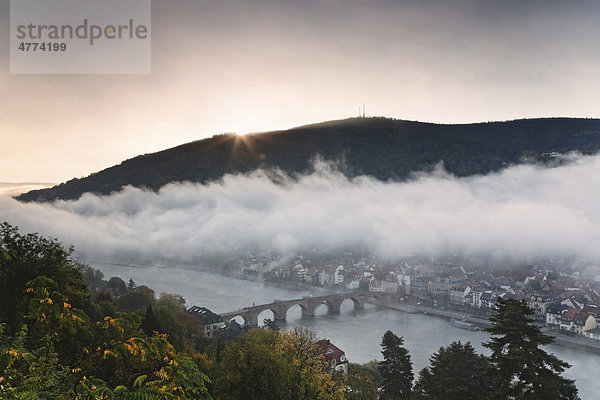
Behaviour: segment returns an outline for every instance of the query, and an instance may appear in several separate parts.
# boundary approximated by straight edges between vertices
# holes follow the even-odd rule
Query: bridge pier
[[[247,318],[246,322],[251,328],[258,328],[259,322],[258,320],[259,312],[250,312],[246,315],[248,315],[248,320]]]
[[[352,300],[354,305],[354,309],[359,310],[364,310],[364,307],[365,301],[361,299],[355,299],[353,298]]]
[[[304,317],[311,318],[315,316],[314,312],[316,308],[312,307],[308,309],[306,309],[302,308],[302,315],[303,319]]]
[[[340,298],[341,299],[331,299],[325,302],[328,308],[328,312],[332,314],[339,314],[340,312],[341,305],[344,299]]]
[[[274,315],[274,322],[286,323],[286,316]]]

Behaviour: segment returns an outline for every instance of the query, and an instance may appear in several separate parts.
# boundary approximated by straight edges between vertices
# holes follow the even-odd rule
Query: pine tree
[[[382,348],[383,360],[379,363],[379,367],[382,378],[381,399],[386,400],[397,400],[410,398],[413,376],[412,365],[408,351],[403,345],[403,338],[397,336],[389,330],[383,336],[381,344]]]
[[[452,343],[446,347],[442,347],[430,357],[430,366],[423,369],[419,374],[419,378],[415,385],[414,393],[418,399],[443,400],[481,400],[488,399],[491,385],[490,363],[486,356],[477,354],[469,342],[463,344],[459,341]]]
[[[154,331],[161,332],[160,324],[154,313],[151,305],[147,307],[145,315],[143,319],[141,327],[145,334],[149,336],[153,336]]]
[[[553,337],[543,334],[530,317],[534,313],[524,301],[498,299],[495,315],[490,319],[494,326],[486,329],[492,336],[491,340],[483,345],[492,351],[490,358],[494,368],[492,399],[538,400],[577,399],[577,389],[574,385],[574,381],[563,378],[560,374],[570,365],[539,347],[553,343]]]
[[[133,291],[137,286],[133,280],[133,279],[130,278],[128,284],[127,283],[127,288],[129,291]]]

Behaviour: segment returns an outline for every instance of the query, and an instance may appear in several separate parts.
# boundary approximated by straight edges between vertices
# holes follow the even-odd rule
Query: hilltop
[[[224,134],[182,145],[155,153],[141,155],[80,179],[73,179],[52,188],[31,191],[17,197],[22,201],[46,201],[76,199],[87,192],[105,195],[129,185],[156,190],[169,182],[186,181],[203,183],[220,179],[224,174],[245,173],[260,168],[276,167],[292,175],[309,171],[316,157],[326,160],[343,161],[345,174],[349,176],[368,175],[381,180],[403,180],[416,171],[428,170],[443,160],[446,169],[459,177],[498,171],[508,165],[534,160],[543,161],[558,153],[577,151],[586,154],[592,154],[600,150],[600,119],[550,118],[466,124],[438,124],[382,118],[351,118],[303,126],[286,130],[243,135]]]

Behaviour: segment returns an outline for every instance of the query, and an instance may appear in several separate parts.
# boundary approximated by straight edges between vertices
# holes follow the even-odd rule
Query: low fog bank
[[[280,253],[292,253],[299,250],[317,248],[322,251],[356,248],[387,257],[401,257],[406,254],[436,256],[455,254],[517,263],[559,257],[574,257],[596,264],[600,263],[600,215],[598,208],[600,197],[600,156],[571,156],[570,162],[551,168],[535,165],[512,166],[499,173],[462,178],[449,175],[441,166],[430,173],[416,175],[408,182],[383,182],[367,177],[348,179],[329,164],[318,162],[313,173],[291,179],[281,173],[276,184],[268,175],[278,171],[258,171],[244,175],[226,176],[220,181],[204,185],[187,183],[170,184],[155,192],[130,187],[109,196],[86,194],[76,201],[59,201],[50,204],[20,203],[9,197],[0,197],[0,218],[27,231],[59,238],[64,244],[73,244],[79,254],[88,259],[108,260],[123,257],[135,257],[192,263],[210,256],[268,249]]]

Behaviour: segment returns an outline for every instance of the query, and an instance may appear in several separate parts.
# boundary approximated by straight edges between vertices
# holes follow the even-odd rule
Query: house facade
[[[198,316],[203,322],[204,326],[204,332],[208,337],[212,337],[223,329],[226,325],[226,324],[219,315],[204,307],[193,306],[188,309],[188,311],[190,314]]]
[[[330,363],[333,371],[342,373],[346,375],[348,371],[348,361],[345,355],[345,352],[338,348],[338,347],[331,343],[329,339],[323,339],[316,342],[322,353],[325,357]]]

